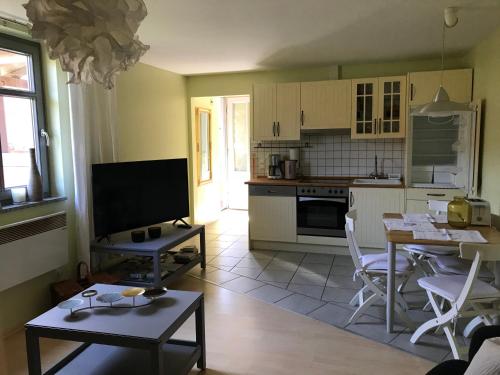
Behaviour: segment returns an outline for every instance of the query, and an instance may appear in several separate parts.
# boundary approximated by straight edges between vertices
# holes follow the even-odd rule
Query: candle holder
[[[13,187],[12,189],[11,187],[11,192],[12,200],[14,204],[18,204],[25,203],[26,201],[26,187]]]

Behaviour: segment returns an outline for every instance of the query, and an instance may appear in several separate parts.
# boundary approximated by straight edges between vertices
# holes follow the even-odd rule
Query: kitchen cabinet
[[[280,83],[276,84],[255,84],[253,88],[253,138],[255,141],[278,140],[300,140],[300,83]]]
[[[335,129],[350,128],[351,108],[351,80],[328,80],[330,81],[301,82],[301,129],[306,130]]]
[[[411,213],[432,213],[432,211],[428,210],[428,201],[431,200],[452,201],[455,196],[465,196],[464,190],[458,189],[443,189],[421,188],[407,188],[406,191],[406,212]]]
[[[351,139],[400,138],[404,138],[406,129],[406,83],[407,79],[406,76],[394,76],[392,77],[383,77],[352,80],[352,104],[351,127]]]
[[[286,242],[294,243],[297,241],[296,224],[296,187],[274,186],[250,186],[249,188],[249,230],[250,240]]]
[[[441,83],[441,76],[443,85],[452,101],[463,103],[471,101],[472,93],[472,69],[458,69],[454,70],[417,72],[409,73],[409,86],[408,91],[409,99],[408,101],[410,106],[423,105],[432,101]]]
[[[386,248],[386,240],[382,217],[384,213],[404,213],[404,189],[392,188],[350,188],[350,197],[349,201],[350,210],[357,209],[357,218],[355,229],[355,236],[360,246],[371,248]]]

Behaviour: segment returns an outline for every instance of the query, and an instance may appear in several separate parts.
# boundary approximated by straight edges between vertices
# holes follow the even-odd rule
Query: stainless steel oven
[[[317,187],[308,186],[306,187],[297,187],[297,235],[336,237],[346,237],[345,230],[345,215],[348,211],[349,203],[348,201],[349,191],[347,187],[340,188],[330,187]]]

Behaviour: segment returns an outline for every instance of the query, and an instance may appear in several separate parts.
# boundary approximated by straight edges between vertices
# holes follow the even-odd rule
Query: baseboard
[[[251,250],[272,250],[279,251],[302,252],[316,253],[320,254],[341,255],[349,255],[349,251],[347,246],[326,245],[322,245],[306,243],[290,243],[267,241],[257,241],[253,240],[251,243]]]

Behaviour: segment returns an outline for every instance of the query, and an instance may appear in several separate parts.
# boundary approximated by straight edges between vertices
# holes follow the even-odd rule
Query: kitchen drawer
[[[249,196],[274,196],[295,197],[296,195],[296,186],[285,186],[263,185],[249,185]]]
[[[458,189],[431,189],[411,188],[407,188],[406,193],[406,200],[417,200],[421,201],[436,200],[453,200],[454,196],[465,196],[464,190]]]

